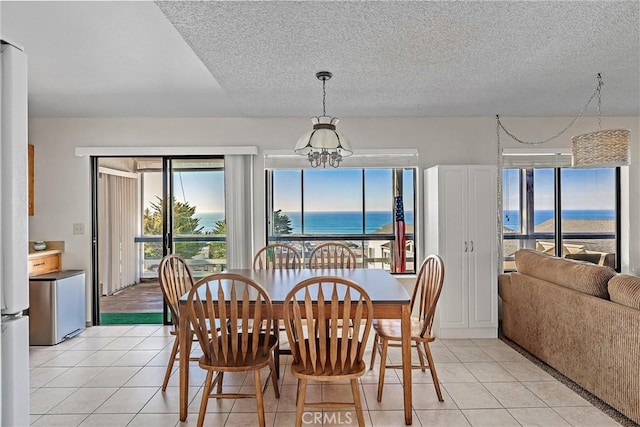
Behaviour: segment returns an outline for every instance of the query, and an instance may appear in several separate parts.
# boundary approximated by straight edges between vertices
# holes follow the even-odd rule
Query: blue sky
[[[361,197],[362,191],[362,171],[358,169],[310,169],[304,171],[304,209],[309,212],[324,211],[359,211],[363,210]],[[365,172],[365,208],[369,211],[392,211],[393,199],[390,169],[370,169]],[[301,172],[297,170],[281,170],[274,173],[274,209],[286,212],[296,212],[301,210]],[[412,210],[413,185],[410,171],[404,171],[404,198],[406,210]]]
[[[362,173],[360,169],[305,169],[305,211],[361,211]],[[174,189],[176,200],[189,202],[193,206],[197,206],[197,213],[212,212],[224,212],[224,186],[222,172],[181,172],[174,175]],[[365,204],[368,211],[392,211],[391,169],[372,169],[365,172]],[[281,209],[286,212],[300,211],[301,203],[301,175],[299,170],[281,170],[274,174],[274,184],[277,189],[274,202],[275,209]],[[145,207],[156,200],[156,195],[161,195],[161,173],[146,173],[145,178],[145,195],[143,203]],[[405,210],[412,210],[413,185],[409,175],[410,171],[405,171]]]
[[[188,201],[191,206],[196,206],[196,213],[215,212],[224,212],[224,187],[223,172],[219,171],[189,171],[187,172],[178,172],[174,173],[174,189],[175,199],[180,202]],[[148,207],[150,202],[156,202],[156,196],[161,196],[162,192],[162,175],[159,171],[158,173],[145,173],[144,178],[145,182],[143,207]]]
[[[562,187],[562,208],[566,210],[615,210],[615,170],[611,168],[605,169],[563,169],[561,177]],[[554,183],[554,174],[553,169],[538,169],[534,171],[535,205],[536,210],[551,210],[555,207],[553,201]],[[505,170],[506,178],[503,186],[504,210],[519,210],[518,170]]]
[[[362,174],[360,169],[305,169],[305,196],[304,205],[306,211],[361,211]],[[614,169],[607,169],[564,169],[562,177],[563,187],[563,209],[615,209],[615,176]],[[174,173],[175,196],[178,201],[187,201],[193,206],[197,206],[197,213],[212,212],[224,212],[224,185],[222,172],[194,172]],[[365,172],[365,208],[370,211],[392,211],[391,169],[370,169]],[[289,212],[299,211],[301,204],[301,182],[299,170],[282,170],[274,172],[274,185],[277,189],[274,201],[274,208]],[[546,210],[553,210],[553,169],[537,169],[534,174],[535,196],[535,209]],[[506,177],[503,188],[503,194],[505,198],[504,209],[510,210],[519,208],[518,173],[514,170],[505,170]],[[145,177],[144,206],[148,206],[151,201],[155,202],[157,195],[161,195],[161,173],[146,173]],[[405,171],[405,210],[411,210],[413,190],[411,171]]]

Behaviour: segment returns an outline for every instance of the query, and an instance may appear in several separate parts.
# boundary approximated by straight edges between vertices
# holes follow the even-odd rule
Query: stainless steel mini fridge
[[[81,270],[67,270],[29,277],[29,299],[30,303],[29,312],[29,345],[54,345],[83,331],[86,326],[85,272]]]

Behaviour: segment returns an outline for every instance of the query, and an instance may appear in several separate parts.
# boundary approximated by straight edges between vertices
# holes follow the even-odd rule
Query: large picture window
[[[515,251],[521,248],[528,248],[558,256],[592,262],[620,270],[619,249],[620,198],[619,169],[613,168],[589,169],[555,168],[509,168],[503,170],[503,247],[506,272],[515,269],[514,257]]]
[[[337,169],[288,169],[267,171],[267,243],[283,242],[294,246],[305,260],[316,245],[329,241],[340,241],[356,251],[358,267],[369,268],[382,268],[394,272],[415,273],[415,200],[416,168],[341,168]],[[404,257],[394,257],[398,242],[404,242],[402,250]],[[404,239],[399,239],[398,232],[404,228]]]

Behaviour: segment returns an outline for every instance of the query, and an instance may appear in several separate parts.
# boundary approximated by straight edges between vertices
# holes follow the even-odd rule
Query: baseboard
[[[436,331],[436,337],[442,339],[466,339],[498,338],[498,331],[497,327],[495,328],[441,328]]]

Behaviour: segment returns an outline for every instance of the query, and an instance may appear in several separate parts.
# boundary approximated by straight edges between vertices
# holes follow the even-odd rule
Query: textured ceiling
[[[340,116],[482,116],[495,114],[544,116],[577,114],[596,86],[596,73],[601,72],[605,80],[605,115],[638,114],[640,94],[640,58],[638,2],[481,2],[156,2],[228,94],[248,116],[286,116],[321,112],[321,84],[315,79],[314,72],[327,69],[335,74],[328,84],[328,113]]]
[[[574,115],[583,107],[596,85],[596,73],[603,74],[603,115],[640,115],[640,1],[566,1],[352,2],[206,2],[91,2],[0,2],[1,34],[24,45],[29,56],[30,114],[34,116],[99,117],[135,116],[216,117],[280,117],[317,115],[322,112],[322,85],[314,76],[318,70],[331,70],[335,75],[327,84],[327,113],[341,117],[411,116],[533,116]],[[595,115],[595,104],[584,114]]]

